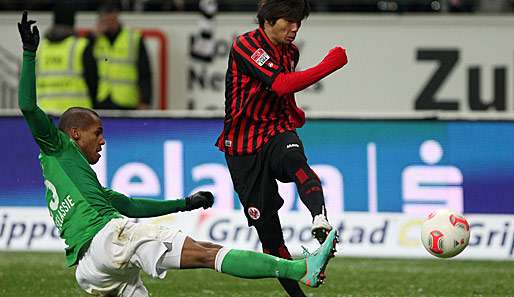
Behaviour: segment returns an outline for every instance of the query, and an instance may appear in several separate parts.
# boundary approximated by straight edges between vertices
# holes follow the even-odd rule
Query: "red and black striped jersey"
[[[216,143],[218,148],[230,155],[246,155],[255,153],[276,134],[288,131],[292,131],[302,126],[305,120],[304,112],[296,105],[294,94],[288,94],[280,97],[272,91],[271,86],[279,73],[293,72],[299,60],[299,50],[294,44],[289,44],[278,46],[273,45],[262,28],[237,36],[231,47],[226,76],[224,128]]]

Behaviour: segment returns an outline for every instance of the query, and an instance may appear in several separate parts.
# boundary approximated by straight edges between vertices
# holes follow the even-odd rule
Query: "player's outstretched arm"
[[[28,20],[27,14],[24,10],[20,24],[18,22],[18,28],[23,45],[23,58],[22,69],[20,78],[19,97],[19,106],[22,112],[32,112],[37,108],[36,99],[36,88],[35,65],[36,52],[39,42],[39,32],[34,20]]]
[[[303,90],[347,64],[348,60],[345,49],[339,46],[336,46],[328,52],[328,53],[319,64],[303,71],[284,73],[280,73],[275,79],[272,85],[272,90],[279,96],[294,93]]]
[[[214,198],[211,192],[201,191],[193,194],[183,199],[171,200],[161,200],[137,198],[130,198],[120,193],[109,189],[105,189],[108,193],[110,197],[111,205],[122,214],[128,217],[139,218],[159,216],[182,211],[188,211],[201,208],[208,209],[214,204]]]
[[[37,48],[39,44],[39,32],[34,20],[28,20],[26,10],[22,16],[21,22],[17,25],[23,45],[23,55],[21,75],[19,83],[18,100],[19,107],[23,114],[27,122],[34,137],[40,146],[42,150],[47,151],[52,150],[55,146],[59,144],[57,129],[52,123],[46,114],[37,106],[36,79],[35,71],[36,55]]]

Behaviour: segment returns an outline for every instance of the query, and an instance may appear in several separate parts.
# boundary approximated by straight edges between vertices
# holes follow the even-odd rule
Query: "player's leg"
[[[265,254],[252,251],[225,248],[218,245],[195,241],[189,237],[186,237],[182,247],[180,262],[178,265],[174,257],[169,257],[165,254],[157,264],[160,269],[174,269],[210,268],[223,273],[242,278],[252,279],[261,278],[287,278],[292,280],[299,281],[309,286],[316,287],[322,282],[324,269],[335,251],[335,246],[337,238],[335,229],[331,235],[331,241],[327,240],[316,252],[304,258],[293,260],[288,260]]]
[[[313,218],[312,232],[314,237],[322,243],[332,228],[328,222],[326,215],[324,196],[320,179],[307,163],[307,159],[304,153],[303,145],[295,132],[288,132],[280,134],[277,147],[278,149],[274,150],[272,161],[272,169],[276,177],[283,182],[295,182],[301,201],[309,210]]]
[[[244,207],[245,212],[249,225],[258,225],[276,213],[283,203],[283,201],[278,193],[278,186],[270,168],[271,164],[269,161],[273,148],[274,141],[265,145],[261,151],[254,155],[246,156],[226,156],[227,164],[230,171],[234,186],[240,200]],[[269,252],[279,257],[281,249],[283,258],[289,258],[289,253],[283,244],[282,232],[279,221],[277,219],[278,224],[273,227],[278,231],[274,232],[277,239],[269,240],[264,239],[264,250]],[[283,278],[280,280],[281,284],[290,296],[299,297],[305,296],[299,287],[298,283],[293,280]]]
[[[279,217],[277,213],[265,221],[255,225],[258,235],[262,245],[263,252],[275,256],[285,259],[292,259],[292,258],[285,244],[281,225]],[[298,282],[290,279],[279,278],[280,283],[289,296],[294,297],[302,297],[306,296],[300,287]]]
[[[182,269],[209,268],[238,277],[245,278],[261,278],[281,276],[298,280],[302,278],[306,272],[306,261],[302,259],[292,261],[281,259],[268,255],[251,251],[232,249],[227,248],[214,244],[196,241],[189,237],[186,237],[180,257],[180,263],[177,264],[172,258],[165,254],[157,265],[163,269]]]
[[[249,158],[233,157],[227,160],[234,184],[234,189],[238,192],[238,196],[243,205],[248,223],[256,227],[264,252],[285,259],[292,259],[285,245],[279,218],[278,219],[277,211],[284,202],[278,193],[278,186],[271,169],[270,154],[272,154],[274,141],[272,141],[265,145],[262,150],[253,157]],[[280,284],[290,297],[303,297],[305,296],[297,281],[285,278],[278,278]]]

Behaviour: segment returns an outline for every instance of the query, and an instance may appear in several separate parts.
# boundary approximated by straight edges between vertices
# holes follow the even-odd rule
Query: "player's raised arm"
[[[160,200],[137,198],[130,198],[118,192],[108,189],[104,189],[109,195],[112,206],[122,214],[128,217],[137,218],[152,217],[159,216],[182,211],[188,211],[201,208],[208,209],[214,204],[214,198],[211,192],[201,191],[193,194],[183,199],[169,200]]]
[[[26,10],[22,16],[21,22],[17,25],[23,45],[23,57],[21,74],[19,84],[18,97],[19,107],[25,118],[36,141],[40,146],[42,150],[49,151],[59,143],[57,129],[52,123],[48,117],[37,105],[35,65],[36,61],[36,52],[40,41],[39,32],[34,20],[28,20]]]
[[[277,95],[282,96],[286,94],[298,92],[310,86],[347,64],[348,60],[345,49],[339,45],[330,50],[321,62],[317,65],[303,71],[285,73],[285,72],[279,74],[275,79],[272,85],[272,89]]]

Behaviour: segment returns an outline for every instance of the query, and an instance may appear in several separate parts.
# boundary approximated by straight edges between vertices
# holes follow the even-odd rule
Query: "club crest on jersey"
[[[259,66],[263,66],[270,58],[270,56],[261,48],[259,48],[253,53],[251,57]]]
[[[249,207],[247,211],[248,215],[254,220],[258,220],[260,217],[260,210],[255,207]]]

